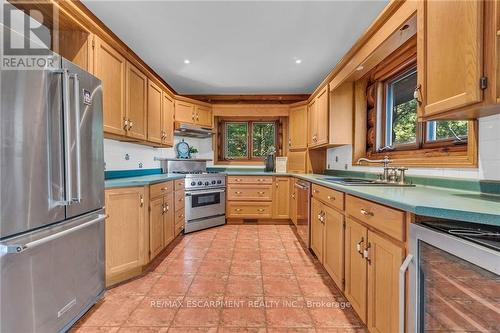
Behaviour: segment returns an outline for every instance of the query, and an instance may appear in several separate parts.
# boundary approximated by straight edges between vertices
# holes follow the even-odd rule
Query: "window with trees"
[[[242,121],[240,120],[226,120],[221,122],[220,129],[222,133],[219,133],[222,144],[219,144],[219,160],[233,160],[246,161],[253,160],[258,161],[264,159],[269,153],[277,150],[278,140],[277,136],[279,123],[275,120]]]

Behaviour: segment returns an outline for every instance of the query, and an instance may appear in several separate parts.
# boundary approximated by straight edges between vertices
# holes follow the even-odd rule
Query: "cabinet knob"
[[[364,209],[362,209],[360,210],[361,214],[362,214],[366,216],[374,216],[374,213],[366,210]]]
[[[242,194],[242,192],[240,191],[235,191],[235,194]]]
[[[127,129],[131,130],[133,126],[133,120],[132,122],[129,118],[129,128]]]
[[[241,208],[237,208],[236,207],[235,211],[239,212],[243,210]]]
[[[262,208],[260,208],[259,207],[258,212],[263,212],[266,210]]]
[[[264,191],[260,191],[256,193],[260,194],[258,195],[262,195],[266,193]]]
[[[129,123],[127,119],[124,119],[124,125],[123,126],[124,130],[128,130],[128,127]]]

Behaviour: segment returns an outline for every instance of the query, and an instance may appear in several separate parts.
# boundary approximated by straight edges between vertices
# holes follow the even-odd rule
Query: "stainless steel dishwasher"
[[[302,180],[297,180],[294,186],[296,187],[296,200],[297,228],[297,232],[302,241],[307,245],[307,248],[310,248],[310,203],[311,187],[310,183]]]

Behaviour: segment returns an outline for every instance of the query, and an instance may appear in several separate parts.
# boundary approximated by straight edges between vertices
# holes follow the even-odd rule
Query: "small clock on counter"
[[[175,149],[177,156],[177,158],[182,159],[189,159],[190,157],[190,147],[188,143],[183,140],[176,144]]]

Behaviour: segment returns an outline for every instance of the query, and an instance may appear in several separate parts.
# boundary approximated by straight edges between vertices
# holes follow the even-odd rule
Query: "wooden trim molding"
[[[182,95],[195,100],[202,101],[207,103],[216,104],[290,104],[305,101],[309,98],[310,94],[283,94],[285,95],[277,94],[252,94],[244,95],[241,94],[237,95]]]

